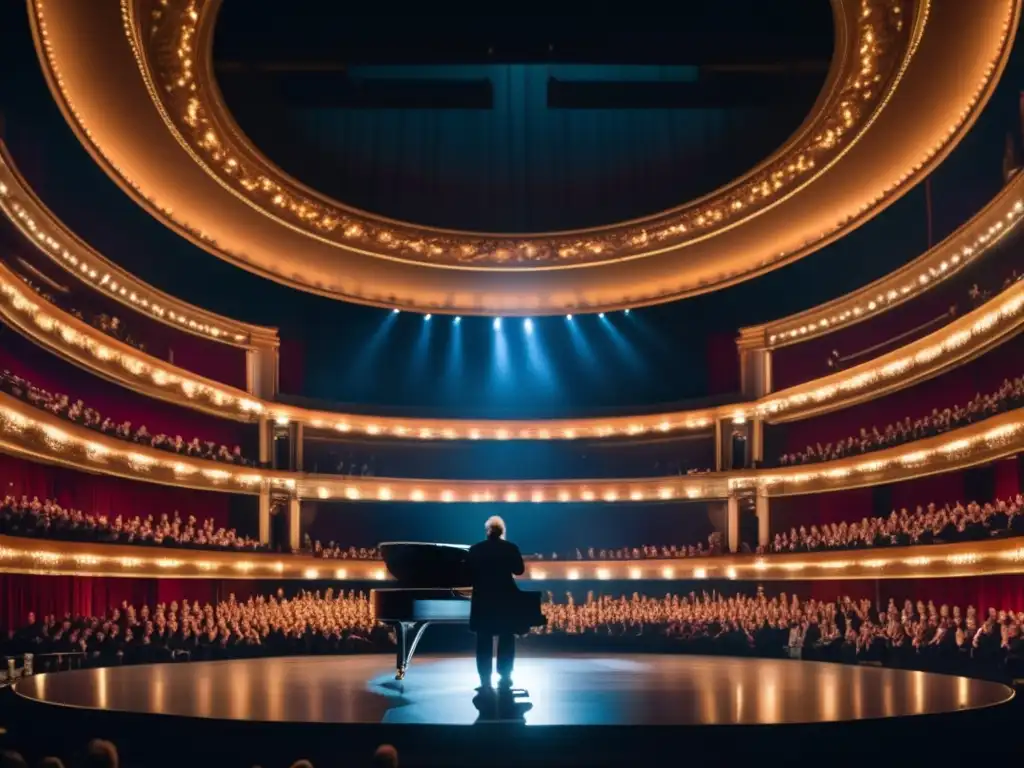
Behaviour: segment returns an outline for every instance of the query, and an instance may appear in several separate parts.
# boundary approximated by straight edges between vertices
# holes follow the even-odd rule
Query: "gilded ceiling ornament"
[[[637,222],[572,233],[518,237],[445,232],[384,220],[307,192],[248,145],[224,107],[210,65],[212,29],[219,4],[216,0],[122,0],[129,40],[138,30],[143,66],[154,81],[153,93],[191,150],[219,180],[257,208],[299,230],[370,254],[419,263],[476,267],[567,266],[617,260],[660,252],[731,226],[767,208],[822,171],[849,146],[882,102],[911,42],[910,0],[861,0],[855,39],[847,51],[850,65],[815,116],[783,152],[754,173],[692,204]]]

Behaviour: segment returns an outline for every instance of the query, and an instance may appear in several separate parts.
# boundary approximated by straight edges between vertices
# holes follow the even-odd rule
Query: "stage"
[[[466,656],[417,656],[403,682],[395,681],[392,655],[293,657],[121,667],[35,675],[14,685],[15,696],[35,723],[74,724],[77,718],[138,733],[155,728],[183,735],[212,724],[221,735],[238,731],[250,746],[276,738],[306,745],[289,756],[305,757],[312,732],[362,733],[367,741],[432,743],[431,750],[458,748],[458,753],[428,764],[456,764],[491,742],[479,734],[503,728],[521,729],[514,749],[497,757],[521,763],[529,743],[543,743],[548,758],[556,741],[580,756],[625,729],[649,745],[688,734],[715,732],[742,748],[764,740],[767,733],[805,734],[855,722],[902,724],[914,721],[943,726],[986,710],[997,712],[1014,697],[1011,689],[998,683],[915,671],[787,660],[645,654],[528,655],[517,660],[515,686],[529,690],[529,697],[502,701],[476,695],[474,661]],[[591,764],[561,757],[559,764]],[[612,760],[614,750],[596,752]]]

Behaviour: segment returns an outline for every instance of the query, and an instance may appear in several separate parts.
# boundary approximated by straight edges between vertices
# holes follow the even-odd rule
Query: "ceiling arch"
[[[79,137],[106,170],[149,211],[210,252],[251,271],[307,291],[370,304],[455,313],[547,314],[602,310],[662,302],[719,288],[773,269],[816,250],[884,209],[944,158],[971,125],[993,89],[1012,46],[1020,11],[1020,0],[985,0],[968,4],[952,0],[833,0],[836,36],[835,55],[825,88],[803,126],[781,149],[752,172],[700,200],[648,219],[593,230],[518,237],[435,230],[380,219],[345,207],[288,178],[254,148],[227,113],[212,76],[210,53],[218,0],[107,0],[86,4],[65,0],[29,0],[37,46],[53,92]]]

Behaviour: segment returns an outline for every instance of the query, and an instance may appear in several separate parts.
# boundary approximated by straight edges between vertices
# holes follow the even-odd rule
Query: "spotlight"
[[[493,322],[493,327],[496,331],[501,329],[501,318],[499,317],[500,318],[495,318]]]
[[[400,310],[396,308],[394,309],[393,309],[391,314],[394,315],[396,315],[400,313]]]
[[[461,316],[456,316],[454,319],[454,324],[458,326],[461,322]]]
[[[531,318],[525,319],[523,324],[524,330],[527,334],[532,334],[533,328],[533,322]]]
[[[567,321],[571,321],[573,320],[573,316],[572,314],[568,314],[565,316]]]
[[[432,317],[432,314],[429,314],[429,313],[424,316],[424,321],[430,321]]]
[[[605,313],[601,312],[603,313],[599,313],[598,317],[601,319],[604,319],[605,317]]]
[[[624,315],[627,315],[627,317],[630,313],[630,308],[629,310],[628,308],[624,310]]]

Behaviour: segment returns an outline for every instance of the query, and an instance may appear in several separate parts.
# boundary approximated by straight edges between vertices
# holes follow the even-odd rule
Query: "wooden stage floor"
[[[818,724],[975,710],[1009,702],[1013,690],[997,683],[921,672],[798,661],[676,655],[587,654],[522,657],[516,661],[515,686],[529,690],[529,698],[499,709],[475,696],[476,676],[472,657],[417,656],[402,684],[395,681],[392,655],[275,658],[112,668],[35,675],[16,684],[15,693],[40,704],[88,710],[244,722],[461,726],[489,720],[519,720],[529,726],[665,726]]]

